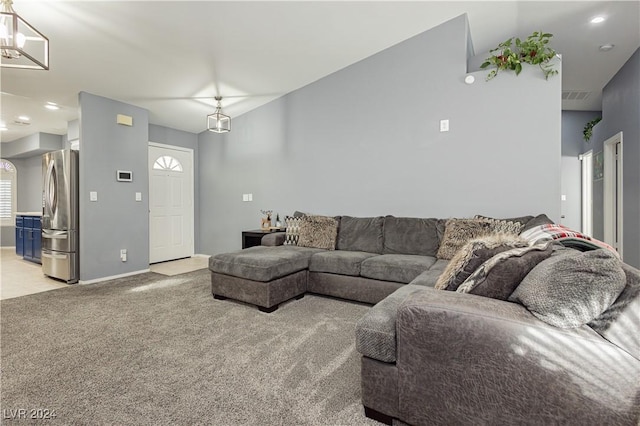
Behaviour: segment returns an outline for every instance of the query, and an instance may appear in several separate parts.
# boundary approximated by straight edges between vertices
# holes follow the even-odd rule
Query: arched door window
[[[17,173],[14,165],[9,161],[1,158],[0,163],[0,223],[3,225],[13,225],[14,218],[16,210],[16,191]]]
[[[162,170],[178,172],[182,172],[183,170],[182,164],[175,158],[171,156],[161,156],[156,159],[153,165],[153,169],[158,170]]]

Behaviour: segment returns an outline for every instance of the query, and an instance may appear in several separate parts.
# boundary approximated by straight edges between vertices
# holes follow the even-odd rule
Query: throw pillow
[[[300,224],[304,217],[298,217],[286,216],[285,219],[286,227],[285,240],[283,245],[298,245]]]
[[[532,228],[545,224],[552,224],[554,223],[549,217],[544,214],[540,214],[532,219],[528,222],[525,225],[522,230],[522,232],[524,232]]]
[[[534,246],[520,247],[498,253],[484,263],[476,270],[455,290],[460,293],[469,293],[506,301],[527,274],[539,263],[551,256],[553,249],[553,242],[546,242]]]
[[[456,252],[470,240],[484,236],[492,232],[491,223],[483,219],[450,219],[446,221],[445,230],[437,255],[438,259],[452,259]]]
[[[484,217],[477,215],[474,219],[481,219],[489,221],[491,224],[492,231],[496,233],[509,233],[519,235],[524,226],[523,224],[517,221],[505,219],[496,219]]]
[[[305,247],[318,248],[328,250],[335,250],[338,226],[338,220],[332,217],[320,216],[304,216],[300,224],[298,246]]]
[[[514,235],[501,233],[491,235],[478,239],[472,240],[465,244],[453,257],[445,269],[436,282],[435,288],[444,290],[455,291],[478,267],[498,253],[517,247],[524,247],[528,245],[526,241]]]
[[[613,303],[623,290],[626,284],[626,278],[619,259],[607,250],[600,249],[586,252],[565,253],[560,256],[553,256],[534,267],[507,300],[521,303],[536,317],[552,325],[562,328],[574,328],[588,323],[599,316]]]
[[[481,215],[477,215],[473,218],[480,219],[487,219],[502,220],[510,222],[516,222],[520,223],[523,227],[531,220],[535,217],[531,216],[525,216],[521,217],[509,218],[498,219],[487,216]]]

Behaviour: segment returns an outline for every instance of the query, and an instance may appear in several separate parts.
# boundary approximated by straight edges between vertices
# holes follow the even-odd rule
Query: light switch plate
[[[447,119],[443,119],[445,120],[440,120],[440,132],[448,132],[449,130],[449,120]]]
[[[90,201],[95,202],[98,200],[98,195],[96,191],[90,191]]]
[[[135,195],[135,200],[139,202],[142,201],[142,193],[140,192],[136,192]]]

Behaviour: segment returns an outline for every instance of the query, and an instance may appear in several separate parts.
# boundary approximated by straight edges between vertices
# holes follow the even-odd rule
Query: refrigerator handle
[[[68,234],[66,233],[60,233],[52,234],[47,232],[43,230],[42,235],[43,238],[54,239],[66,239],[68,238]]]
[[[41,255],[43,257],[53,259],[65,259],[68,257],[65,255],[55,254],[51,254],[46,252],[42,252]]]
[[[44,213],[50,213],[46,216],[53,217],[57,208],[57,181],[56,170],[54,166],[54,161],[51,161],[49,164],[46,175],[45,190],[45,205],[48,211]]]

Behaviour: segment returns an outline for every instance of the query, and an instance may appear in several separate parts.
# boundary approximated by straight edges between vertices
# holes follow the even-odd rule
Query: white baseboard
[[[150,272],[150,269],[145,269],[143,270],[135,271],[127,273],[116,275],[105,277],[89,280],[81,280],[80,279],[79,284],[92,284],[104,281],[116,279],[140,274],[148,272]]]

